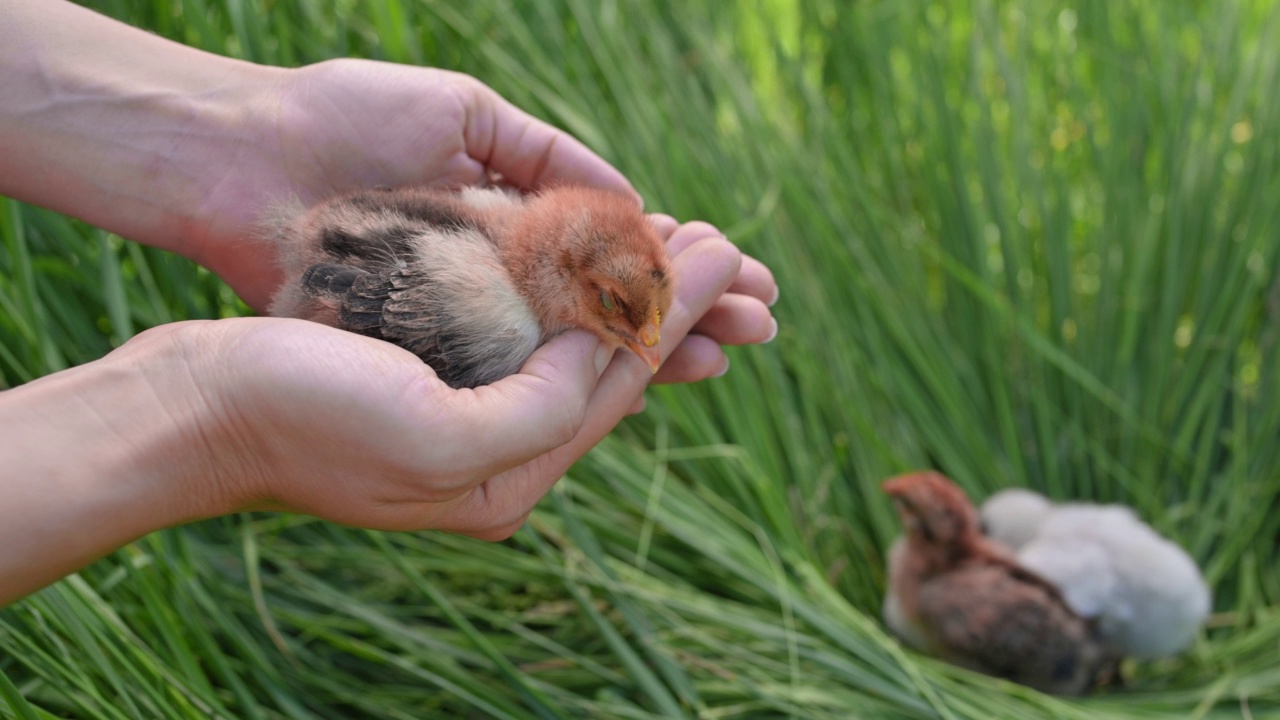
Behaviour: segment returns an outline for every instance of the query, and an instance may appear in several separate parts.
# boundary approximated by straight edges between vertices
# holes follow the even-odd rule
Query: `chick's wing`
[[[919,615],[940,655],[957,664],[1046,691],[1061,694],[1077,694],[1089,688],[1098,673],[1103,654],[1086,622],[1072,613],[1053,590],[1033,576],[1002,565],[974,565],[950,572],[924,583],[919,593]]]

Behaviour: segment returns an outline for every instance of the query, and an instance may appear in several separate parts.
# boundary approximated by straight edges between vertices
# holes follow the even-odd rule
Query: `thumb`
[[[573,439],[581,428],[589,399],[613,352],[592,335],[582,331],[570,331],[554,338],[534,353],[517,374],[457,396],[463,403],[458,409],[455,442],[473,448],[486,478],[524,463]]]

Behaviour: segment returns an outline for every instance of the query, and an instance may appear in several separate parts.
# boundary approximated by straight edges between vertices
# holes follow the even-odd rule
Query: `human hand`
[[[380,185],[481,183],[495,173],[518,188],[533,189],[554,182],[570,182],[635,193],[622,175],[576,140],[515,108],[473,77],[445,71],[367,61],[339,60],[288,71],[272,80],[270,111],[254,117],[242,153],[228,155],[225,147],[207,146],[219,158],[233,157],[229,164],[210,157],[199,161],[203,167],[227,167],[222,173],[206,172],[210,187],[200,213],[209,220],[182,251],[220,274],[253,306],[262,309],[280,281],[272,246],[244,240],[254,232],[255,221],[273,200],[294,196],[307,204],[345,190]],[[734,287],[698,322],[697,334],[656,377],[657,382],[695,381],[722,372],[727,364],[719,345],[761,342],[777,329],[765,305],[777,296],[772,274],[759,262],[747,257]],[[654,216],[664,235],[670,235],[677,225],[672,217]],[[720,234],[709,226],[701,226],[704,234]]]
[[[420,183],[475,183],[495,173],[520,188],[535,189],[550,182],[571,182],[630,192],[626,179],[573,138],[513,107],[476,79],[446,71],[359,60],[335,60],[297,69],[265,67],[204,53],[119,23],[74,4],[13,0],[0,27],[0,69],[7,71],[6,100],[0,107],[0,192],[62,212],[134,240],[183,254],[219,274],[254,308],[264,310],[281,279],[272,246],[256,239],[263,210],[291,196],[308,203],[349,188]],[[777,329],[765,305],[776,298],[777,288],[766,267],[744,258],[739,279],[698,323],[689,347],[678,350],[655,379],[666,382],[699,380],[726,369],[720,345],[765,341]],[[669,233],[675,221],[659,217]]]
[[[515,108],[475,78],[454,72],[380,62],[343,59],[254,77],[238,103],[258,108],[236,121],[244,128],[239,135],[196,145],[182,163],[203,167],[204,194],[196,213],[204,222],[195,224],[179,251],[216,271],[253,307],[263,310],[280,280],[271,246],[251,241],[259,219],[275,203],[294,197],[306,205],[344,191],[375,186],[484,184],[494,173],[518,188],[531,189],[553,182],[570,182],[635,194],[625,177],[575,139]]]
[[[635,406],[652,376],[639,360],[623,352],[599,374],[594,341],[579,332],[556,338],[535,354],[522,372],[482,389],[450,390],[413,356],[389,344],[297,320],[237,319],[151,329],[101,360],[54,374],[0,394],[0,424],[8,438],[0,458],[10,474],[0,524],[0,604],[22,595],[153,529],[258,505],[290,509],[367,527],[443,529],[493,539],[512,533],[553,482]],[[125,237],[186,255],[222,275],[252,306],[263,309],[279,281],[271,248],[255,240],[258,217],[271,202],[292,195],[306,202],[350,187],[432,182],[472,183],[494,172],[524,188],[562,180],[627,191],[626,180],[578,142],[515,109],[476,80],[440,71],[342,59],[292,71],[263,67],[202,53],[116,22],[74,4],[14,0],[0,26],[0,64],[9,80],[0,116],[0,193],[75,216]],[[766,306],[778,291],[767,268],[741,254],[709,225],[655,217],[674,259],[677,297],[663,325],[661,381],[696,381],[726,369],[720,345],[764,341],[777,329]]]
[[[640,396],[651,377],[647,366],[627,352],[614,358],[589,334],[574,331],[553,339],[534,354],[518,374],[473,390],[452,390],[414,355],[390,344],[306,321],[247,318],[162,327],[144,334],[120,350],[145,356],[147,344],[187,342],[192,365],[183,373],[193,380],[201,398],[208,420],[201,430],[211,483],[232,506],[298,511],[353,525],[385,529],[441,529],[493,540],[506,537],[517,529],[539,499],[570,466],[610,431]],[[672,264],[678,293],[664,326],[662,352],[668,356],[737,278],[741,254],[706,225],[689,225],[677,231],[671,241],[680,245]]]
[[[0,427],[9,441],[0,446],[0,462],[7,470],[6,500],[0,511],[0,606],[51,582],[138,537],[164,527],[246,509],[285,509],[362,527],[405,530],[434,528],[494,540],[513,534],[547,490],[633,407],[651,378],[649,368],[632,353],[602,354],[597,339],[581,331],[563,334],[536,351],[519,373],[471,391],[448,388],[416,356],[391,344],[298,319],[238,318],[167,324],[146,331],[103,358],[0,393]],[[663,328],[662,355],[668,358],[738,277],[741,254],[707,225],[689,223],[670,237],[677,293]]]

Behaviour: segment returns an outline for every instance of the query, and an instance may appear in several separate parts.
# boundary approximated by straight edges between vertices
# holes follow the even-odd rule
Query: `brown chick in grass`
[[[894,477],[883,484],[884,491],[891,496],[907,531],[889,554],[889,586],[884,610],[887,624],[911,646],[959,666],[1017,682],[1048,693],[1077,696],[1110,677],[1118,658],[1099,638],[1091,624],[1074,613],[1054,585],[1019,565],[1007,552],[981,535],[976,511],[962,490],[936,472],[923,472]]]
[[[464,188],[459,190],[418,187],[357,191],[324,201],[309,209],[285,208],[269,224],[286,278],[269,308],[273,315],[308,319],[392,342],[418,355],[449,385],[460,388],[489,384],[517,371],[540,344],[568,328],[589,330],[609,347],[630,347],[655,373],[661,361],[658,348],[661,322],[674,297],[665,245],[634,199],[613,192],[561,185],[527,197],[497,189]]]

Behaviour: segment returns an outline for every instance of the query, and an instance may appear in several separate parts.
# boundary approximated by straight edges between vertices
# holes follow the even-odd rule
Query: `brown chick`
[[[609,347],[628,346],[656,373],[661,360],[658,348],[662,318],[672,304],[673,290],[668,258],[660,237],[632,198],[603,190],[561,185],[527,197],[496,189],[464,188],[459,190],[419,187],[366,190],[340,195],[309,208],[282,208],[268,224],[270,238],[278,247],[285,278],[270,307],[272,315],[307,319],[393,342],[418,355],[449,385],[459,388],[489,384],[515,372],[544,341],[572,327],[590,331]]]
[[[977,512],[961,489],[936,472],[922,472],[895,477],[885,482],[882,489],[891,496],[907,531],[905,539],[896,544],[889,558],[889,585],[885,609],[886,621],[907,643],[956,665],[1017,682],[1052,694],[1079,695],[1109,676],[1118,658],[1099,640],[1092,625],[1072,612],[1055,586],[1017,564],[1009,554],[980,534]]]

